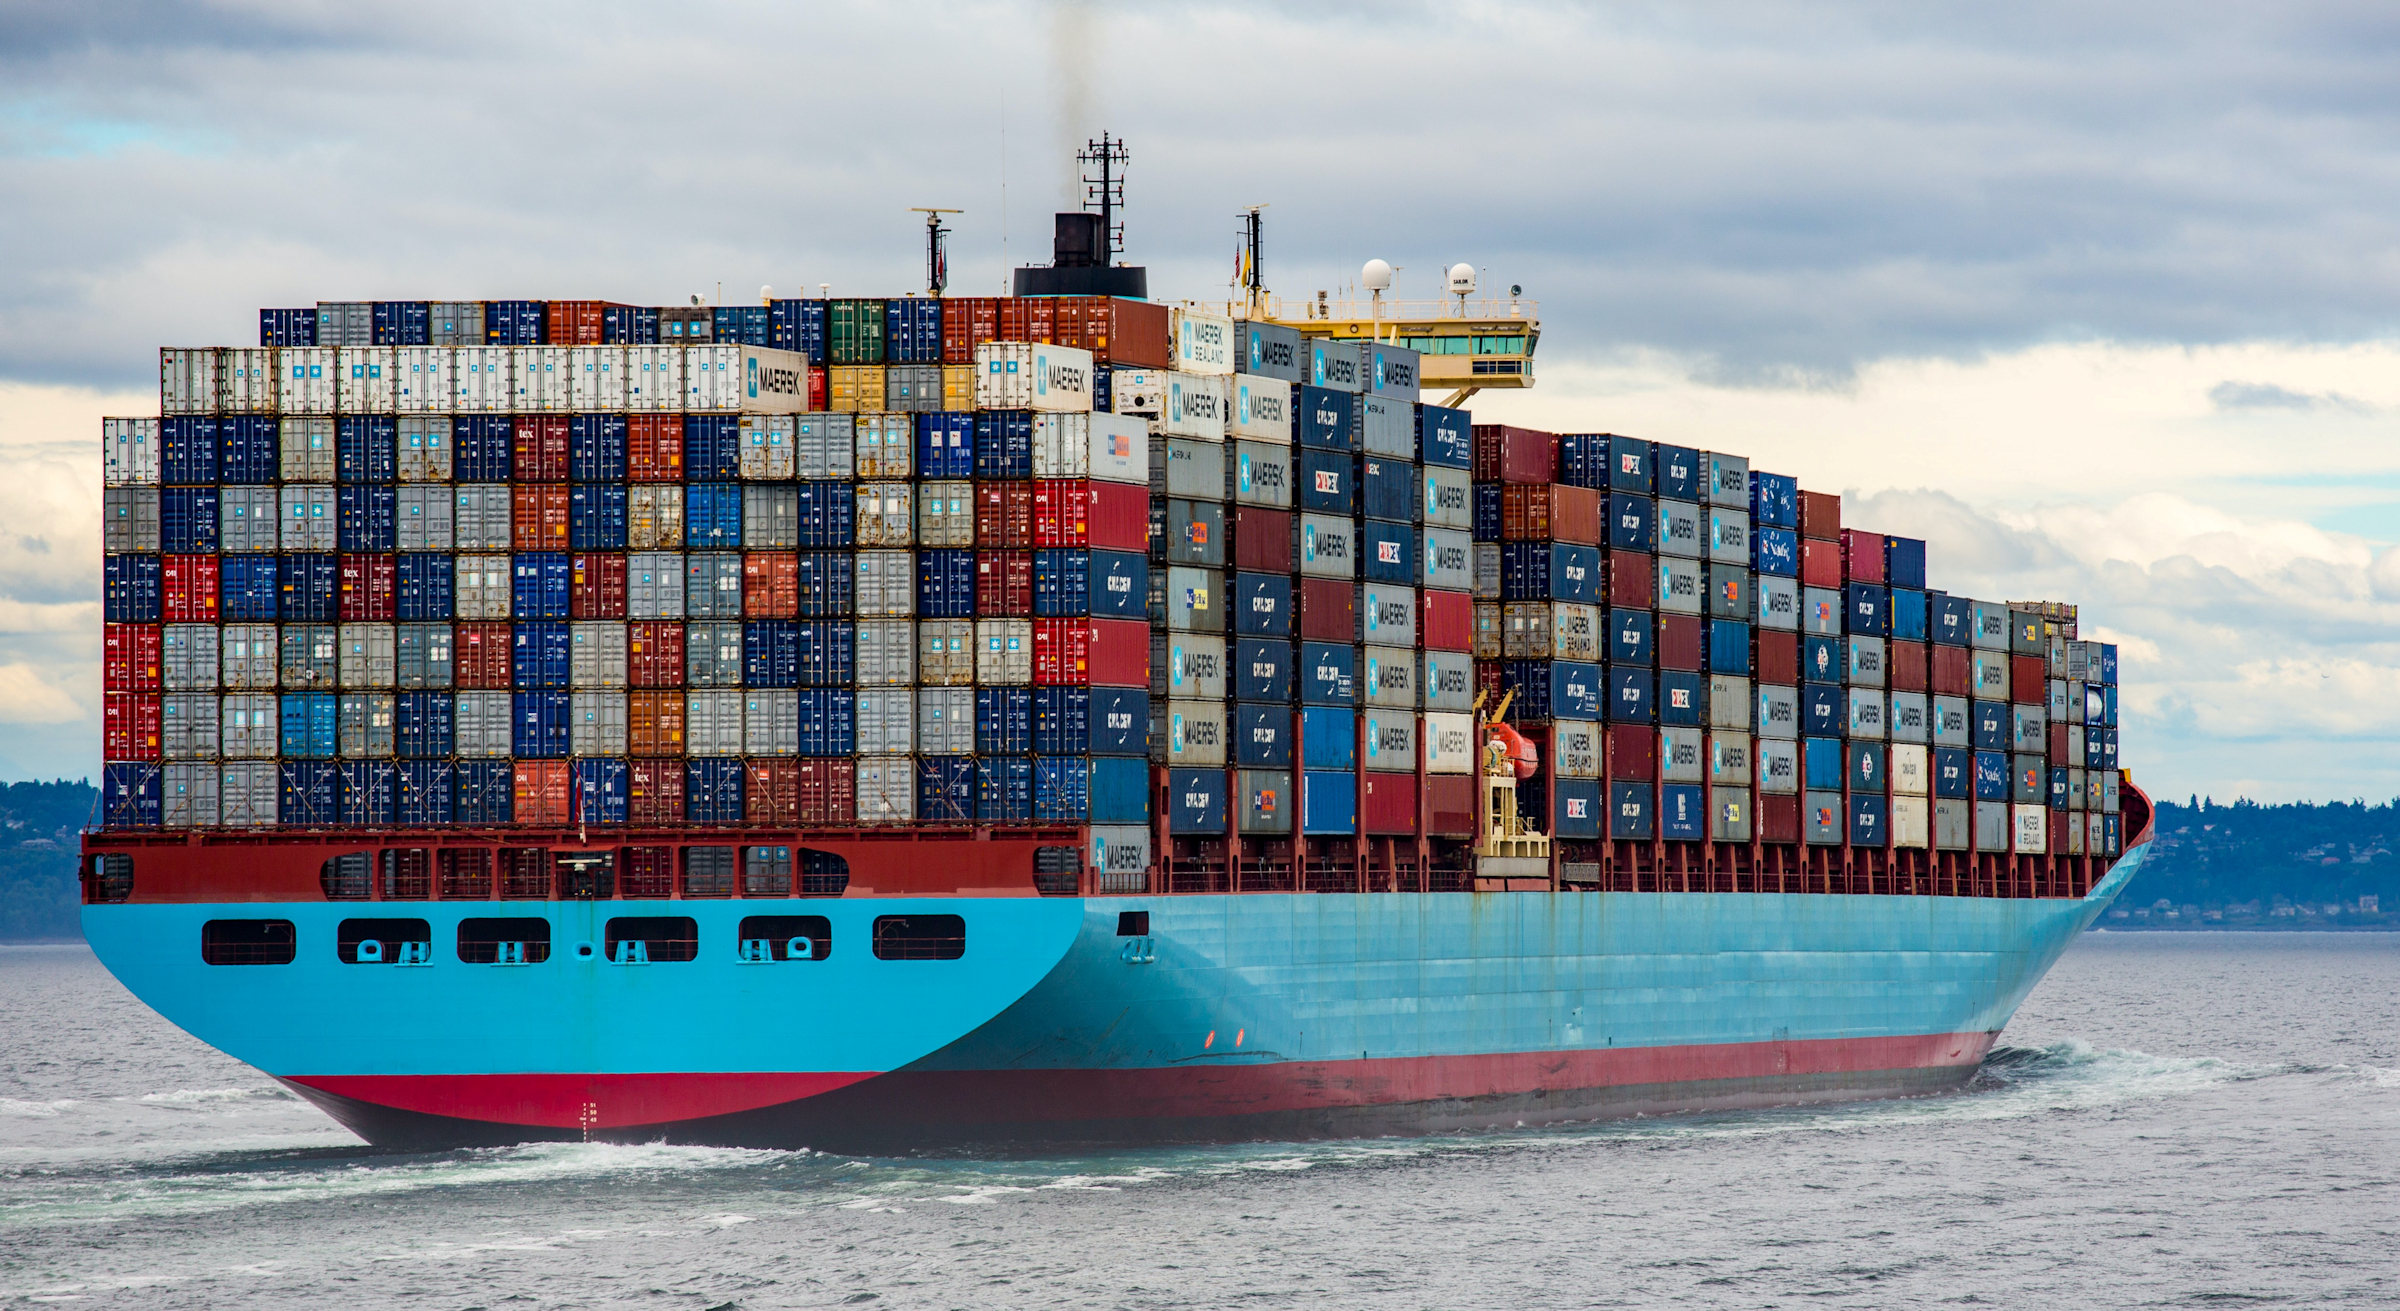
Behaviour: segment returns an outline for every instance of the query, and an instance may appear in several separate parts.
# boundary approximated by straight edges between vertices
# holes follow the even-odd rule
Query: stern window
[[[605,959],[616,964],[687,962],[697,957],[697,932],[695,919],[681,916],[637,916],[612,918],[607,922],[604,944]]]
[[[481,964],[536,964],[547,960],[550,952],[551,925],[545,917],[476,917],[461,920],[457,933],[457,951],[460,962]]]
[[[927,914],[906,916],[882,916],[875,920],[873,932],[873,954],[884,960],[955,960],[964,956],[965,932],[963,918],[956,915]]]
[[[832,946],[830,920],[822,916],[747,916],[740,921],[736,955],[742,960],[801,960],[822,961],[830,956]]]
[[[426,920],[418,918],[357,918],[342,920],[337,931],[337,954],[345,964],[431,964],[431,928]]]
[[[278,965],[292,963],[296,954],[296,936],[293,921],[277,919],[227,919],[206,921],[203,928],[202,954],[205,962],[212,965]]]

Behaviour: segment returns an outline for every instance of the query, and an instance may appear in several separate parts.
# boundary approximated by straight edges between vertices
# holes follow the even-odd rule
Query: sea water
[[[1133,1307],[2002,1306],[2400,1305],[2400,934],[2087,934],[2033,993],[1971,1086],[1928,1098],[1422,1138],[1125,1150],[1026,1159],[858,1158],[813,1153],[569,1144],[429,1154],[378,1153],[253,1070],[200,1045],[132,1000],[82,946],[0,947],[0,1301],[103,1307]]]

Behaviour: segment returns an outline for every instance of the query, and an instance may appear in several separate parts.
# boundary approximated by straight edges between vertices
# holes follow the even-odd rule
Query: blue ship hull
[[[1209,1139],[1405,1132],[1935,1091],[1967,1080],[2027,992],[2135,874],[2148,847],[2135,845],[2085,898],[1629,892],[1075,897],[853,897],[784,904],[831,922],[826,959],[750,962],[737,954],[738,922],[758,901],[131,904],[86,906],[84,931],[102,960],[134,994],[198,1038],[272,1074],[375,1143],[416,1148],[577,1137],[878,1151],[971,1143]],[[449,946],[467,915],[546,916],[557,952],[539,965],[466,965]],[[273,917],[294,922],[298,952],[288,965],[212,966],[193,949],[208,919]],[[344,964],[334,950],[339,922],[366,913],[428,920],[434,951],[429,964]],[[697,921],[700,952],[692,961],[617,965],[598,949],[610,917],[673,914]],[[880,960],[867,946],[878,915],[961,915],[966,946],[959,959]]]

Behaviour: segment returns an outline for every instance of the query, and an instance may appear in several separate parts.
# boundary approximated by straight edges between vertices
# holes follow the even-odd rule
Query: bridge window
[[[489,900],[492,894],[492,853],[489,848],[441,849],[437,854],[441,898],[447,900]]]
[[[207,921],[203,928],[202,954],[205,962],[212,965],[278,965],[292,963],[296,954],[296,936],[293,921],[277,919],[224,919]]]
[[[955,960],[964,956],[965,932],[963,918],[956,915],[925,914],[905,916],[880,916],[875,921],[873,931],[873,954],[881,960]]]
[[[372,854],[367,852],[353,852],[327,859],[321,866],[320,878],[323,895],[326,900],[369,900],[374,862]]]
[[[382,895],[384,900],[427,900],[431,891],[431,853],[424,849],[388,849],[382,852]]]
[[[604,944],[605,960],[622,964],[690,961],[696,958],[698,949],[696,922],[692,918],[680,916],[614,917],[607,922]]]
[[[736,951],[742,959],[801,960],[822,961],[830,956],[832,946],[830,920],[822,916],[749,916],[741,919]],[[796,942],[803,948],[798,954],[791,951]]]
[[[691,847],[684,850],[683,895],[688,898],[714,898],[731,897],[734,885],[735,849],[730,847]]]
[[[432,959],[430,926],[426,920],[418,918],[357,918],[342,920],[337,931],[337,954],[345,964],[430,964]]]
[[[550,953],[551,925],[545,917],[477,917],[462,920],[458,926],[457,949],[459,961],[472,964],[534,964],[546,961]]]
[[[88,881],[87,900],[97,903],[120,903],[129,899],[133,885],[133,861],[129,855],[112,853],[93,856]]]

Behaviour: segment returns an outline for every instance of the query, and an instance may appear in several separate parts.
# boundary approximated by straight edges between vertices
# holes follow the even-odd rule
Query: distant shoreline
[[[2400,932],[2400,923],[2367,925],[2309,924],[2275,925],[2257,924],[2180,925],[2175,926],[2096,922],[2086,932],[2133,933],[2282,933],[2299,934],[2322,933],[2385,933]]]

